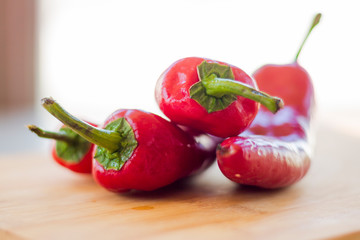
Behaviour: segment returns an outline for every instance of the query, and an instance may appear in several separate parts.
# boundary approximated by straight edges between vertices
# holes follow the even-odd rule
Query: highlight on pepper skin
[[[257,82],[259,88],[267,92],[281,97],[285,103],[285,107],[279,111],[277,115],[270,114],[265,108],[261,107],[258,114],[250,127],[242,136],[232,137],[227,139],[219,145],[217,152],[217,161],[220,169],[225,176],[236,183],[255,186],[265,188],[279,188],[289,186],[297,182],[305,176],[309,169],[312,155],[311,132],[311,127],[313,112],[315,104],[315,96],[312,81],[308,73],[299,65],[297,61],[303,45],[312,30],[319,22],[322,14],[317,14],[314,19],[309,31],[305,39],[296,55],[294,63],[283,65],[275,65],[269,64],[262,67],[254,73],[254,78]]]
[[[205,170],[215,159],[215,147],[208,148],[199,141],[197,141],[191,133],[183,130],[174,124],[157,115],[140,110],[132,109],[119,109],[112,113],[105,121],[101,128],[95,127],[77,118],[66,111],[56,102],[50,98],[44,98],[41,103],[45,109],[56,118],[83,138],[97,146],[94,150],[93,155],[93,161],[92,174],[96,182],[101,186],[110,191],[119,192],[133,190],[151,191],[168,185],[180,179]]]

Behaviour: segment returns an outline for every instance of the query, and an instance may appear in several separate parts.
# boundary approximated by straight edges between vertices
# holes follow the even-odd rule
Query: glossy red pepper
[[[311,31],[319,22],[321,16],[319,13],[315,18],[313,23],[295,59],[295,63],[286,65],[265,65],[254,73],[254,77],[256,80],[260,89],[272,94],[279,96],[284,100],[285,107],[279,111],[276,115],[270,114],[266,109],[261,108],[258,115],[249,129],[242,136],[232,137],[227,139],[219,145],[217,152],[217,158],[218,164],[223,174],[231,180],[240,184],[256,186],[266,188],[276,188],[285,187],[295,183],[304,177],[310,166],[310,160],[312,152],[312,148],[310,142],[309,130],[314,103],[314,89],[309,75],[297,62],[298,56],[304,43]]]
[[[55,161],[66,168],[78,173],[84,173],[91,174],[92,170],[92,156],[94,145],[89,142],[83,138],[66,126],[62,126],[59,130],[59,132],[53,132],[45,131],[38,127],[34,125],[29,125],[28,129],[35,133],[40,137],[56,140],[54,144],[51,151],[52,156]],[[97,126],[96,124],[90,123],[93,126]]]
[[[70,128],[89,141],[97,145],[94,153],[93,168],[93,175],[96,181],[102,186],[110,191],[119,192],[130,190],[132,189],[150,191],[170,184],[179,179],[195,173],[209,166],[211,162],[215,160],[215,147],[211,146],[207,147],[195,141],[194,137],[181,129],[174,124],[154,114],[138,110],[118,110],[109,116],[105,122],[102,129],[93,127],[65,112],[56,102],[47,98],[43,100],[43,106],[52,114]]]
[[[222,137],[236,136],[247,128],[256,116],[259,106],[259,102],[275,113],[283,105],[280,99],[271,97],[264,93],[257,91],[256,82],[241,69],[225,63],[207,59],[195,57],[188,57],[180,60],[171,65],[159,78],[155,90],[155,97],[161,111],[172,121],[178,124],[187,126],[215,136]]]

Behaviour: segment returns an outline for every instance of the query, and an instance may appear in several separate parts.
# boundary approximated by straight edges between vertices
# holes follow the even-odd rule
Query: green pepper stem
[[[112,152],[117,151],[121,143],[122,138],[118,132],[101,129],[93,126],[75,117],[66,111],[57,103],[53,99],[49,98],[43,98],[42,103],[43,107],[52,115],[81,136],[85,139],[92,143],[107,149]]]
[[[27,125],[28,129],[38,135],[39,137],[44,138],[52,139],[65,142],[69,144],[75,144],[76,142],[75,138],[74,138],[70,136],[65,133],[60,132],[56,132],[46,131],[34,125]]]
[[[314,18],[312,23],[305,38],[304,39],[297,53],[295,58],[295,62],[297,61],[300,53],[306,41],[313,29],[319,22],[321,18],[321,13],[318,13]]]
[[[275,113],[284,106],[283,101],[279,98],[271,96],[263,92],[257,90],[247,85],[240,82],[229,79],[219,78],[213,78],[207,79],[202,82],[206,90],[206,93],[213,96],[221,96],[227,94],[233,94],[247,98],[258,102],[268,109],[273,113]]]

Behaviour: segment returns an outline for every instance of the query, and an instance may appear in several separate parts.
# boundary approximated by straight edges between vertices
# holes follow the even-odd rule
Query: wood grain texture
[[[47,154],[35,154],[4,156],[0,157],[0,239],[208,239],[359,239],[360,225],[360,161],[357,153],[360,146],[360,138],[347,136],[330,129],[321,129],[318,135],[316,152],[310,172],[301,182],[289,188],[272,191],[246,187],[240,187],[232,183],[222,176],[216,165],[204,174],[191,180],[183,181],[154,192],[134,192],[123,194],[116,194],[108,192],[95,184],[91,177],[75,174],[55,164]]]

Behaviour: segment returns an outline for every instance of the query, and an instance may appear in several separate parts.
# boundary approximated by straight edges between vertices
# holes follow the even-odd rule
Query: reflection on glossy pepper
[[[210,165],[215,158],[214,154],[215,146],[204,146],[199,142],[195,141],[194,136],[184,131],[172,123],[154,114],[139,110],[131,109],[121,109],[116,111],[108,117],[101,128],[97,128],[90,125],[69,114],[58,104],[53,100],[49,98],[45,98],[42,103],[45,109],[81,136],[97,146],[94,152],[93,169],[93,175],[96,181],[102,186],[108,190],[116,192],[120,192],[133,189],[149,191],[168,185],[179,179],[203,170]]]
[[[275,113],[282,107],[282,103],[281,99],[269,96],[268,94],[258,91],[254,80],[239,68],[225,63],[203,58],[195,57],[190,57],[179,60],[171,65],[160,77],[157,83],[155,94],[156,100],[162,112],[172,121],[178,124],[187,126],[212,135],[223,138],[237,135],[243,131],[251,124],[257,113],[260,103],[270,110]]]
[[[218,164],[223,174],[231,180],[240,184],[256,186],[266,188],[274,188],[285,187],[295,183],[304,177],[310,167],[311,149],[309,130],[314,106],[314,89],[309,75],[297,62],[299,54],[305,41],[314,27],[318,24],[321,16],[319,13],[315,18],[307,35],[296,56],[294,63],[286,65],[266,65],[259,69],[254,73],[254,77],[260,89],[274,95],[281,97],[284,101],[285,107],[275,115],[272,114],[262,107],[250,128],[241,136],[229,138],[219,145],[217,152],[217,158]]]

